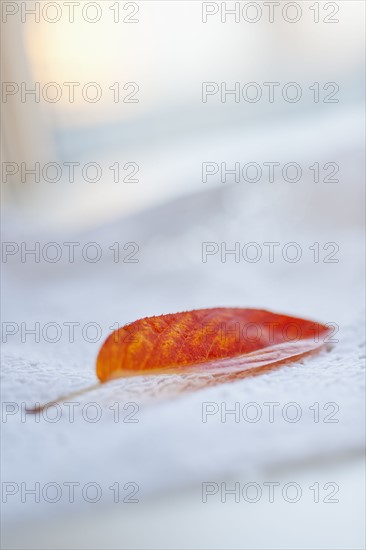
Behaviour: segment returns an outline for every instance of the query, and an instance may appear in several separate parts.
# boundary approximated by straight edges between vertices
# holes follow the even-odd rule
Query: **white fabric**
[[[31,415],[22,424],[20,414],[12,415],[2,424],[3,481],[34,482],[95,481],[105,488],[117,481],[139,483],[141,497],[169,489],[196,484],[240,471],[330,454],[359,450],[364,445],[364,323],[362,314],[363,266],[360,254],[362,235],[357,226],[339,227],[334,211],[313,216],[311,227],[307,223],[307,215],[314,210],[310,194],[294,190],[284,209],[272,207],[282,201],[279,189],[268,191],[265,205],[247,188],[232,187],[201,193],[77,236],[43,235],[43,241],[96,241],[103,247],[103,259],[95,265],[78,259],[75,264],[20,263],[13,259],[6,264],[4,282],[6,287],[3,321],[28,324],[58,322],[100,323],[104,339],[112,327],[144,316],[202,307],[229,306],[263,308],[339,324],[338,341],[332,348],[260,376],[230,382],[202,376],[166,376],[117,380],[79,397],[74,423],[70,423],[66,407],[59,422],[36,422]],[[102,341],[87,343],[76,329],[75,342],[69,343],[66,327],[58,343],[35,342],[31,335],[23,344],[18,333],[3,344],[2,379],[3,401],[32,404],[47,401],[96,383],[95,358]],[[201,262],[201,241],[225,241],[229,249],[234,242],[298,241],[304,250],[303,259],[295,265],[284,261],[250,263],[220,262],[217,256]],[[226,403],[228,409],[254,401],[262,408],[263,416],[256,424],[241,420],[236,423],[232,415],[223,423],[217,413],[202,423],[202,402]],[[135,241],[140,245],[139,264],[114,263],[112,253],[108,248],[115,242]],[[10,498],[2,512],[8,521],[43,513],[45,504],[34,505]],[[339,242],[338,264],[314,263],[309,247],[313,242]],[[115,423],[110,406],[117,401],[138,403],[137,423]],[[309,408],[318,401],[322,418],[333,409],[323,410],[325,404],[332,402],[338,405],[337,423],[314,422],[314,412]],[[104,413],[98,423],[89,423],[81,415],[81,405],[97,401]],[[296,402],[303,412],[297,423],[285,422],[281,413],[288,402]],[[24,234],[20,224],[4,240],[40,240],[37,232]],[[268,421],[266,402],[279,402],[274,423]],[[47,512],[55,511],[67,504],[62,500]]]

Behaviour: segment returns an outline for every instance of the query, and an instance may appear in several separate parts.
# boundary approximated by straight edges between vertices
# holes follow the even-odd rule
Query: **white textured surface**
[[[77,237],[62,236],[61,241],[100,242],[105,251],[114,242],[137,241],[140,245],[140,262],[136,264],[114,264],[110,258],[96,264],[18,264],[11,262],[5,266],[6,293],[3,320],[29,324],[74,321],[83,324],[96,320],[101,326],[104,338],[117,320],[121,324],[142,316],[209,306],[260,307],[339,324],[338,341],[332,349],[263,375],[232,382],[199,376],[142,378],[115,381],[79,398],[79,403],[96,402],[104,409],[102,419],[95,424],[84,421],[78,406],[74,424],[70,422],[65,407],[59,423],[37,422],[29,416],[24,424],[17,414],[2,424],[3,480],[17,482],[77,481],[83,484],[94,480],[104,488],[116,481],[134,481],[140,485],[140,498],[169,489],[199,484],[205,480],[299,460],[362,449],[364,442],[364,323],[361,307],[363,292],[363,264],[359,254],[362,238],[357,226],[339,230],[333,211],[304,230],[297,220],[302,219],[305,227],[307,214],[312,210],[311,193],[303,196],[298,188],[289,199],[285,216],[256,201],[253,193],[232,188],[189,197],[144,215],[143,224],[141,215]],[[58,343],[35,342],[30,335],[23,344],[18,336],[10,337],[3,347],[2,380],[3,401],[27,402],[48,401],[95,383],[94,360],[101,341],[92,344],[84,341],[78,331],[74,343],[68,343],[65,332]],[[298,265],[283,262],[249,264],[213,261],[201,263],[201,241],[221,241],[226,238],[228,242],[298,241],[304,250],[315,241],[340,243],[339,264],[314,263],[309,254]],[[280,411],[288,402],[296,402],[301,408],[303,417],[296,423],[285,422],[279,413],[272,424],[265,415],[256,423],[228,421],[222,424],[219,414],[202,423],[202,402],[226,402],[229,409],[236,403],[258,402],[278,402]],[[2,512],[9,521],[35,515],[51,514],[66,506],[63,500],[53,506],[10,499]],[[123,403],[134,401],[139,405],[138,423],[113,423],[113,412],[108,407],[116,401]],[[316,402],[323,404],[334,402],[339,406],[338,423],[315,423],[310,408]],[[7,240],[37,240],[37,235],[23,234],[20,226]],[[273,199],[279,201],[278,190],[267,196],[269,206]],[[240,212],[239,199],[245,198],[245,212]],[[45,240],[60,240],[49,234]],[[254,223],[258,217],[266,223]]]

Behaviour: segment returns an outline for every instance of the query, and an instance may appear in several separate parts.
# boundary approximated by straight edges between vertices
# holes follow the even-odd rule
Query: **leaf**
[[[274,313],[264,310],[233,308],[212,308],[144,318],[128,324],[112,333],[104,343],[97,357],[97,375],[101,383],[119,377],[171,373],[183,374],[188,373],[228,374],[246,371],[250,374],[270,368],[273,364],[293,359],[320,348],[333,330],[316,322]]]

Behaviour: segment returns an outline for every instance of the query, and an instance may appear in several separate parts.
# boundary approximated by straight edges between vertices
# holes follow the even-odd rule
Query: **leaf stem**
[[[64,396],[60,396],[60,397],[52,401],[47,402],[43,404],[38,404],[34,407],[25,409],[27,413],[36,414],[41,412],[47,407],[51,405],[60,404],[61,402],[68,401],[74,397],[78,397],[84,394],[99,388],[101,387],[101,383],[98,383],[91,386],[76,391]]]

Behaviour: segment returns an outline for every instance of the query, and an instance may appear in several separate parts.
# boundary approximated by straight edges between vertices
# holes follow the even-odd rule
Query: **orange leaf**
[[[172,373],[189,373],[198,372],[230,374],[247,371],[249,375],[256,371],[265,370],[275,363],[290,360],[320,348],[326,341],[331,332],[330,328],[315,322],[262,310],[234,308],[213,308],[149,317],[130,323],[114,332],[107,338],[98,355],[97,362],[97,376],[102,383],[114,378],[141,375]]]

